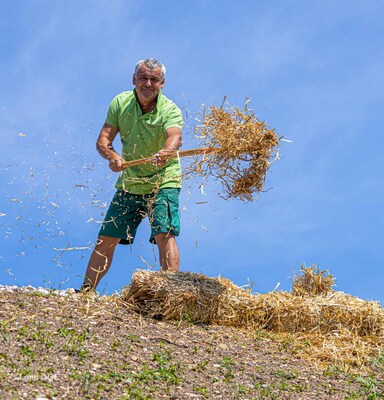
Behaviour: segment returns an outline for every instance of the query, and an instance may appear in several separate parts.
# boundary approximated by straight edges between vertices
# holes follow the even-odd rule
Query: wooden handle
[[[178,151],[176,150],[160,156],[160,157],[165,159],[178,158],[196,155],[205,154],[210,154],[219,151],[219,148],[198,148]],[[125,168],[150,163],[154,162],[153,156],[148,157],[135,160],[129,161],[122,163],[122,167]]]

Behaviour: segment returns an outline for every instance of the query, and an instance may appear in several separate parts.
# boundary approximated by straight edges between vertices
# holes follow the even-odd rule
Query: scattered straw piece
[[[269,128],[264,122],[258,120],[255,115],[247,106],[249,100],[246,101],[243,110],[233,107],[224,99],[223,105],[219,107],[213,106],[204,108],[201,121],[195,130],[195,134],[203,143],[204,147],[217,148],[218,151],[202,158],[197,158],[192,165],[192,169],[200,174],[203,178],[212,177],[221,182],[223,190],[220,194],[224,198],[238,198],[242,200],[256,200],[258,194],[263,188],[267,172],[273,159],[278,159],[279,138],[273,129]]]

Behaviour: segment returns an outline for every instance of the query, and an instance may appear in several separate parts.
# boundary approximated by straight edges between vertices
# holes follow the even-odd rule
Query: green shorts
[[[163,188],[156,194],[137,195],[118,190],[115,194],[110,205],[99,233],[99,235],[120,238],[120,244],[132,244],[134,240],[138,226],[143,219],[148,215],[149,220],[151,227],[151,233],[150,242],[155,243],[154,237],[160,233],[169,233],[175,236],[179,236],[180,230],[179,205],[180,188]]]

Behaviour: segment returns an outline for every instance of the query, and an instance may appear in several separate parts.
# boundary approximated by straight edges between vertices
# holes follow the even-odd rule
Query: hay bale
[[[134,273],[131,284],[122,291],[122,300],[132,305],[136,311],[141,312],[149,316],[166,320],[187,318],[194,322],[209,323],[223,321],[229,325],[231,320],[237,316],[236,307],[240,308],[248,304],[253,295],[244,290],[239,291],[237,287],[225,278],[210,278],[200,274],[181,272],[174,274],[170,274],[140,270]],[[226,298],[231,298],[231,302],[226,302]]]
[[[246,328],[262,328],[276,332],[317,332],[326,333],[338,331],[343,332],[347,331],[361,336],[370,335],[384,336],[384,311],[378,302],[367,301],[339,292],[331,292],[325,295],[304,297],[286,292],[279,292],[255,295],[244,289],[235,285],[229,280],[221,277],[217,278],[212,278],[199,274],[184,272],[173,274],[140,270],[133,274],[131,285],[122,291],[121,301],[129,305],[136,311],[158,319],[169,320],[176,320],[187,319],[191,322],[232,326]]]
[[[279,138],[274,130],[268,127],[266,123],[258,120],[255,114],[248,107],[249,100],[246,100],[243,110],[232,106],[224,99],[222,107],[208,106],[203,107],[201,119],[195,129],[195,135],[205,147],[218,149],[218,151],[204,157],[195,159],[191,166],[192,172],[197,172],[205,179],[211,176],[222,184],[221,196],[226,199],[231,198],[238,198],[242,200],[256,200],[258,195],[263,189],[267,172],[273,160],[278,159]]]

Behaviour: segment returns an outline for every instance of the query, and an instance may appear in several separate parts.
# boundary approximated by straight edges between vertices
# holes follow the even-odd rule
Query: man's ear
[[[162,90],[165,84],[165,79],[163,79],[160,85],[160,86]]]
[[[132,78],[132,82],[134,86],[136,83],[136,79],[135,74],[133,74]]]

